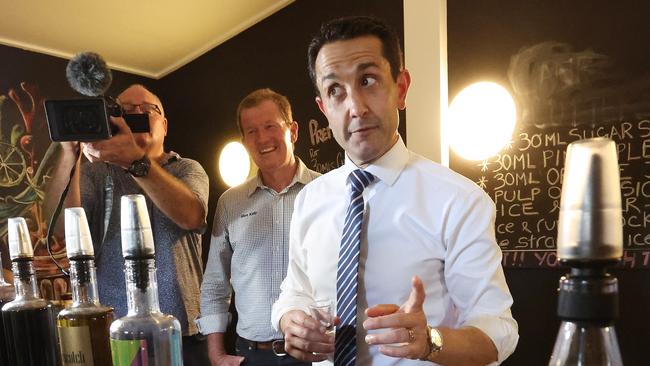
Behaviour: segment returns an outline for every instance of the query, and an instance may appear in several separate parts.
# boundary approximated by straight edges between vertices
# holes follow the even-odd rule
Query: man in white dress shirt
[[[513,352],[518,340],[518,327],[510,312],[512,301],[501,267],[501,253],[494,236],[494,204],[482,190],[469,180],[408,150],[397,132],[399,109],[405,109],[410,76],[403,66],[399,42],[394,32],[381,21],[370,17],[348,17],[325,23],[311,42],[308,53],[310,73],[317,92],[316,102],[328,120],[334,136],[346,153],[345,165],[315,180],[301,191],[296,199],[290,234],[289,269],[272,312],[272,324],[284,333],[286,352],[299,359],[331,364],[335,354],[335,339],[309,314],[309,304],[320,298],[337,299],[337,260],[351,187],[350,172],[361,169],[375,177],[362,194],[365,208],[359,251],[356,302],[356,348],[353,360],[341,362],[337,355],[337,364],[384,365],[448,364],[455,365],[500,363]]]

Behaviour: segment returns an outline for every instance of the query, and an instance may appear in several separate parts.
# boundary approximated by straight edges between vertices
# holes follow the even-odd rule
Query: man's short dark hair
[[[353,16],[338,18],[327,22],[322,25],[318,34],[313,37],[309,45],[308,52],[308,68],[310,77],[318,94],[320,95],[317,84],[315,66],[316,59],[321,48],[325,45],[336,41],[347,40],[365,36],[375,36],[381,41],[383,55],[390,64],[391,74],[394,80],[397,80],[397,76],[403,68],[403,57],[398,36],[394,29],[381,20],[377,18],[369,16]]]

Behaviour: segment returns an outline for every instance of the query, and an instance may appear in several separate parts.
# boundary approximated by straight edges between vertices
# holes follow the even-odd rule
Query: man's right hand
[[[328,355],[334,352],[334,344],[335,338],[334,334],[326,334],[326,329],[316,320],[301,310],[293,310],[284,314],[280,321],[280,327],[285,337],[285,349],[288,354],[297,359],[304,361],[315,362],[319,362],[327,359]],[[339,321],[337,317],[336,324]]]
[[[240,365],[244,362],[245,358],[240,356],[231,355],[225,354],[217,354],[214,358],[210,358],[211,364],[213,366],[236,366]]]
[[[144,149],[138,145],[133,134],[123,118],[119,117],[111,117],[111,121],[120,131],[108,139],[84,143],[83,146],[83,152],[86,157],[91,163],[98,162],[107,162],[121,167],[125,169],[135,160],[142,158],[145,153]]]
[[[227,354],[225,350],[224,344],[224,340],[225,334],[221,332],[207,334],[208,356],[210,360],[211,366],[219,366],[223,365],[230,366],[235,366],[240,365],[244,362],[245,358],[240,356],[236,356]]]

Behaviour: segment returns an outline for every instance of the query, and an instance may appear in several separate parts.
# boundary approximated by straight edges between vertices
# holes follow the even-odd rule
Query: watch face
[[[428,340],[430,348],[430,352],[424,360],[433,362],[435,363],[439,353],[442,349],[443,339],[442,341],[442,336],[438,329],[429,326],[428,328],[429,332],[428,336]]]
[[[130,166],[128,170],[134,177],[142,177],[146,176],[149,170],[150,166],[150,161],[147,156],[144,156],[144,157],[140,159],[133,162]]]
[[[434,351],[439,351],[442,347],[443,342],[442,337],[439,331],[435,328],[431,328],[430,332],[431,340],[432,343],[434,348]]]

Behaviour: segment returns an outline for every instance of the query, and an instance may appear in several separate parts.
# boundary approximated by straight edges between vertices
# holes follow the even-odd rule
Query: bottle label
[[[63,362],[63,366],[73,366],[86,365],[90,366],[94,365],[94,361],[93,357],[90,332],[88,326],[78,326],[74,327],[57,327],[60,340],[61,357]]]
[[[111,349],[113,364],[115,366],[148,366],[148,361],[147,342],[145,339],[135,340],[116,340],[111,338],[110,342],[111,344]]]

